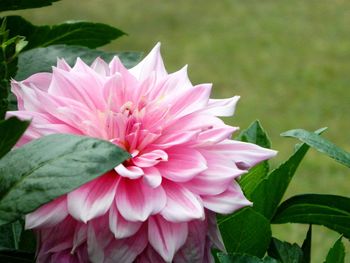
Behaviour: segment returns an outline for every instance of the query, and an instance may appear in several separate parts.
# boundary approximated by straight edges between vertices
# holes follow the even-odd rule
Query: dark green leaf
[[[329,251],[327,255],[325,263],[344,263],[345,261],[345,248],[343,243],[342,242],[342,237],[340,237]]]
[[[25,79],[31,75],[38,72],[52,72],[52,66],[57,65],[57,58],[64,58],[68,64],[73,65],[79,56],[85,63],[89,64],[93,62],[98,56],[108,62],[114,57],[112,56],[118,56],[125,66],[129,68],[135,65],[140,59],[142,54],[139,52],[123,52],[115,53],[89,49],[84,47],[74,46],[59,45],[55,45],[44,48],[38,48],[27,51],[20,54],[19,56],[18,69],[19,67],[18,73],[15,78],[17,80],[21,80]]]
[[[15,250],[11,250],[13,251],[0,251],[0,262],[5,263],[34,263],[34,254]]]
[[[226,248],[228,252],[233,253],[245,253],[261,257],[264,255],[269,244],[271,236],[271,230],[269,221],[265,217],[258,213],[254,211],[251,207],[247,207],[233,214],[221,219],[218,223],[221,234]]]
[[[303,257],[303,263],[311,263],[311,249],[312,231],[312,226],[310,223],[307,233],[306,237],[302,245]]]
[[[19,10],[23,9],[36,8],[50,5],[54,2],[60,1],[58,0],[0,0],[0,11],[13,10]]]
[[[7,153],[9,152],[19,139],[28,127],[29,123],[28,121],[22,121],[15,117],[8,118],[10,119],[0,121],[0,159]]]
[[[282,203],[278,209],[271,223],[277,223],[277,224],[290,222],[291,223],[299,223],[323,225],[344,235],[345,237],[350,238],[350,198],[333,195],[309,194],[295,196]]]
[[[5,250],[14,249],[19,249],[19,245],[21,233],[23,228],[19,221],[15,221],[15,222],[8,224],[0,226],[0,251]]]
[[[62,44],[83,46],[91,48],[95,48],[107,44],[111,41],[126,34],[120,30],[105,24],[88,22],[72,21],[57,25],[47,26],[36,26],[19,16],[7,16],[7,27],[10,31],[10,37],[17,36],[17,35],[24,36],[28,42],[26,50],[38,47],[46,47],[52,45]]]
[[[254,209],[264,215],[266,218],[271,219],[275,212],[279,203],[280,203],[287,188],[296,171],[297,168],[304,157],[309,148],[310,147],[304,144],[284,163],[279,166],[278,168],[273,171],[255,188],[251,195],[250,199],[254,205]]]
[[[301,248],[296,244],[291,244],[287,242],[283,242],[275,238],[272,238],[270,246],[268,250],[268,255],[279,260],[282,263],[302,263],[303,257],[303,252]]]
[[[232,253],[226,254],[222,253],[218,253],[217,255],[220,263],[278,263],[278,261],[270,257],[266,257],[262,259],[259,258],[255,256],[244,254]]]
[[[265,148],[271,148],[271,143],[266,133],[262,127],[259,121],[254,121],[249,127],[241,132],[237,138],[237,140],[241,140],[241,141],[253,143]]]
[[[55,134],[38,139],[10,152],[0,160],[0,225],[11,222],[28,213],[36,209],[40,206],[72,190],[112,169],[130,157],[130,155],[113,144],[105,141],[87,137],[63,134]]]
[[[297,138],[310,146],[334,159],[340,163],[348,167],[350,167],[350,153],[338,147],[334,144],[331,142],[312,132],[309,132],[305,130],[301,129],[294,129],[296,130],[291,130],[283,133],[281,134],[282,136],[293,137]]]

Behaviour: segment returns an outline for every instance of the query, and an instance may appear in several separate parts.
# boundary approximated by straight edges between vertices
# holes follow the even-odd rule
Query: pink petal
[[[121,176],[125,178],[134,179],[140,178],[144,173],[143,169],[139,167],[135,166],[129,166],[125,167],[123,164],[119,164],[118,166],[113,169]]]
[[[163,133],[157,140],[152,143],[152,147],[158,148],[165,149],[170,147],[188,143],[193,143],[196,139],[198,137],[199,131],[183,131],[181,132],[174,132],[166,134]]]
[[[148,245],[142,254],[141,253],[135,261],[135,263],[166,263],[163,259],[152,247],[153,246]]]
[[[201,142],[202,145],[211,145],[216,144],[224,140],[232,138],[231,137],[233,132],[234,132],[240,129],[237,127],[232,127],[227,125],[227,126],[222,127],[218,128],[212,128],[204,131],[198,135],[198,139],[197,140]]]
[[[213,243],[214,247],[218,249],[223,252],[226,252],[226,249],[222,238],[221,233],[218,227],[215,213],[207,210],[206,212],[206,216],[208,223],[208,236],[212,243]]]
[[[110,172],[86,184],[71,192],[67,196],[68,210],[71,215],[78,220],[86,223],[87,221],[105,214],[110,207],[113,201],[115,194],[118,178],[114,172]]]
[[[118,209],[120,213],[126,220],[131,221],[145,221],[150,215],[158,213],[165,206],[166,200],[166,196],[164,191],[162,187],[152,188],[145,184],[140,179],[132,180],[126,179],[122,179],[118,186],[116,198],[116,204]]]
[[[157,167],[161,173],[163,177],[176,182],[183,182],[188,181],[198,174],[204,171],[208,168],[205,158],[201,155],[199,151],[191,148],[172,148],[167,151],[169,158],[168,162],[162,162],[157,165]]]
[[[31,229],[41,227],[50,227],[55,225],[65,219],[68,214],[66,200],[66,196],[61,196],[55,200],[42,206],[38,209],[33,212],[26,215],[25,222],[25,229]]]
[[[152,246],[162,257],[166,262],[171,262],[175,254],[184,244],[186,240],[188,233],[188,227],[187,223],[175,223],[169,222],[160,216],[154,216],[149,219],[148,224],[148,237],[149,241]]]
[[[110,72],[109,67],[109,66],[105,61],[98,57],[94,61],[91,65],[91,68],[96,71],[99,75],[106,76],[108,76]]]
[[[149,152],[136,156],[138,157],[133,158],[133,163],[138,166],[143,168],[144,167],[150,167],[154,166],[160,162],[162,161],[166,161],[168,160],[168,156],[166,152],[162,150],[154,150]]]
[[[129,70],[129,72],[135,76],[138,80],[143,80],[147,78],[154,70],[159,77],[163,77],[167,75],[160,52],[160,43],[157,43],[156,45],[146,57],[138,64],[134,67]]]
[[[150,168],[145,168],[143,169],[144,171],[143,181],[150,186],[150,187],[155,188],[161,185],[162,179],[162,177],[158,169],[154,167],[148,167]]]
[[[206,109],[205,109],[200,113],[205,113],[217,116],[226,117],[232,116],[234,114],[235,108],[237,103],[240,98],[240,96],[234,96],[234,97],[227,99],[210,99]]]
[[[173,222],[178,222],[191,221],[189,220],[204,218],[204,211],[202,203],[199,197],[190,191],[179,184],[174,183],[167,181],[162,184],[166,193],[167,199],[166,205],[162,211],[161,210],[161,215],[167,220]]]
[[[229,214],[243,207],[253,205],[250,201],[246,199],[240,187],[237,182],[234,182],[226,191],[218,195],[212,196],[201,196],[203,201],[204,207],[212,211],[223,214]]]
[[[115,205],[116,204],[113,204],[109,212],[109,226],[116,239],[120,239],[129,237],[135,234],[140,228],[142,224],[141,222],[133,222],[125,220],[120,214],[117,209]]]

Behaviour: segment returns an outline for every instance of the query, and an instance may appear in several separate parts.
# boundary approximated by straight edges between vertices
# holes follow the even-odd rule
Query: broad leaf
[[[242,131],[236,139],[241,141],[253,143],[265,148],[271,148],[271,143],[265,131],[262,127],[259,121],[256,120],[246,129]]]
[[[340,237],[329,251],[326,258],[325,263],[344,263],[345,261],[345,249],[344,245],[342,241],[342,237]]]
[[[47,47],[47,46],[60,44],[85,46],[91,48],[95,48],[107,44],[111,41],[126,34],[120,30],[105,24],[88,22],[71,21],[61,24],[49,26],[36,26],[19,16],[6,16],[7,24],[7,28],[10,32],[10,37],[17,36],[17,35],[24,36],[28,42],[28,44],[25,49],[27,50],[38,47]]]
[[[69,65],[73,66],[77,58],[80,57],[85,63],[90,64],[98,57],[103,59],[108,63],[114,56],[118,56],[125,66],[129,68],[135,65],[140,59],[142,54],[139,52],[121,52],[117,53],[107,52],[77,46],[56,45],[43,48],[37,48],[24,52],[19,55],[18,69],[18,73],[15,78],[17,80],[23,80],[35,73],[40,72],[52,72],[52,66],[56,66],[58,58],[64,58]]]
[[[50,5],[54,2],[60,1],[58,0],[0,0],[0,11],[13,10],[19,10],[23,9],[36,8]]]
[[[331,142],[312,132],[307,131],[302,129],[294,129],[296,130],[291,130],[283,133],[280,135],[288,137],[293,137],[297,138],[310,146],[334,159],[340,163],[348,167],[350,167],[350,153],[338,147],[334,144]]]
[[[291,244],[287,242],[283,242],[275,238],[272,238],[270,246],[268,250],[268,255],[278,260],[282,263],[302,263],[303,257],[303,252],[301,248],[296,244]]]
[[[269,244],[271,236],[271,229],[269,221],[265,217],[258,213],[254,211],[251,207],[247,207],[242,209],[239,211],[218,221],[219,228],[226,248],[229,253],[245,253],[261,257],[264,255],[267,248]]]
[[[7,153],[11,150],[11,149],[16,143],[28,127],[29,123],[28,121],[22,121],[15,117],[8,118],[10,119],[0,121],[0,159]]]
[[[266,218],[271,219],[276,211],[278,205],[281,201],[285,192],[297,169],[297,168],[307,152],[310,147],[304,144],[284,163],[279,166],[278,168],[273,171],[258,185],[252,193],[250,199],[254,205],[254,209],[264,215]]]
[[[281,204],[276,213],[271,223],[299,223],[323,225],[344,235],[345,237],[350,238],[350,198],[333,195],[309,194],[305,194],[292,197]]]
[[[24,215],[34,210],[40,206],[72,190],[112,169],[130,157],[130,155],[113,144],[105,141],[87,137],[63,134],[55,134],[38,139],[8,153],[5,157],[0,160],[0,225],[14,221]]]
[[[278,261],[268,256],[262,259],[259,258],[255,256],[244,254],[232,253],[226,254],[222,253],[218,253],[217,256],[220,263],[279,263]]]
[[[311,263],[311,250],[312,232],[312,226],[310,223],[307,233],[306,237],[303,243],[301,249],[302,247],[303,255],[303,263]]]

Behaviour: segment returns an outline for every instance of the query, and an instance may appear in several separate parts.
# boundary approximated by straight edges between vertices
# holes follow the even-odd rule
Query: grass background
[[[136,50],[148,52],[158,41],[162,42],[162,52],[168,71],[173,72],[188,63],[190,78],[194,84],[209,82],[214,84],[213,97],[220,98],[241,95],[241,99],[234,117],[224,119],[230,124],[244,128],[255,119],[259,119],[270,135],[274,149],[279,150],[279,156],[273,161],[275,165],[287,158],[292,151],[295,141],[279,137],[280,133],[289,129],[302,128],[312,130],[326,126],[330,127],[324,136],[331,140],[346,150],[350,150],[350,91],[350,2],[345,0],[312,0],[304,1],[262,0],[220,0],[216,1],[182,0],[171,1],[151,0],[146,1],[136,0],[121,1],[111,0],[90,0],[74,1],[64,0],[51,6],[41,9],[17,12],[37,24],[49,24],[71,20],[86,20],[106,23],[121,29],[129,34],[105,47],[108,50]],[[299,193],[311,192],[340,194],[349,196],[350,179],[348,170],[319,153],[311,151],[304,161],[291,185],[286,197]],[[328,249],[337,238],[337,234],[320,227],[314,227],[312,262],[323,262]],[[273,227],[274,235],[290,242],[302,242],[306,232],[306,227],[299,225],[284,225]],[[347,242],[348,252],[350,247]]]

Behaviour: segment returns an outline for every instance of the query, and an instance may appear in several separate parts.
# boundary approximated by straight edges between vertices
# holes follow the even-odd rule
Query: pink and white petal
[[[134,222],[128,221],[123,218],[118,211],[115,204],[114,203],[109,211],[109,227],[111,231],[114,235],[116,239],[120,239],[129,237],[135,234],[140,228],[142,224],[141,222]]]
[[[144,173],[143,169],[137,166],[129,166],[125,167],[123,164],[119,164],[118,166],[113,169],[121,176],[125,178],[134,179],[140,178]]]
[[[224,140],[229,139],[230,139],[233,133],[239,129],[238,127],[234,127],[226,125],[224,127],[216,128],[212,128],[204,131],[199,134],[197,140],[199,141],[200,145],[211,145],[216,144]]]
[[[162,150],[158,149],[152,151],[144,153],[133,158],[133,162],[136,166],[144,168],[145,167],[152,167],[162,161],[166,161],[168,160],[168,156],[166,152]]]
[[[146,247],[148,243],[147,232],[146,226],[144,226],[133,236],[123,239],[115,239],[106,247],[105,252],[105,259],[104,263],[113,263],[117,262],[130,263],[134,262],[137,256],[142,253],[142,252]]]
[[[263,148],[257,145],[250,143],[243,142],[232,140],[226,140],[218,144],[205,147],[204,148],[211,151],[215,151],[226,156],[235,162],[237,166],[241,169],[248,169],[253,166],[260,162],[274,157],[277,153],[276,151],[269,149]]]
[[[207,234],[214,247],[220,250],[221,251],[226,253],[226,249],[222,238],[221,233],[218,227],[216,218],[216,214],[213,212],[206,210],[206,218],[208,222],[208,229]]]
[[[253,204],[248,200],[247,200],[237,182],[233,182],[233,184],[224,192],[218,195],[210,196],[201,196],[204,207],[212,211],[222,214],[229,214],[246,206],[250,206]]]
[[[118,178],[114,172],[110,172],[106,174],[101,176],[71,192],[67,196],[67,204],[69,213],[76,219],[85,223],[90,220],[98,217],[106,213],[110,207],[114,199],[117,185],[118,181]]]
[[[62,221],[66,218],[68,214],[66,196],[62,196],[42,206],[33,212],[26,215],[25,220],[25,229],[41,228],[54,226]]]
[[[131,180],[129,179],[123,178],[120,182],[117,189],[116,200],[116,204],[119,212],[126,220],[135,222],[136,221],[143,221],[147,220],[150,215],[157,213],[165,206],[166,200],[166,195],[163,188],[160,186],[156,188],[152,188],[143,182],[142,179]]]
[[[110,75],[109,65],[102,59],[99,57],[94,60],[95,61],[91,64],[91,68],[96,71],[99,75],[106,76]]]
[[[163,133],[157,140],[152,143],[152,146],[156,148],[166,149],[173,146],[189,144],[195,142],[197,138],[200,131],[185,131],[181,132],[178,132],[165,134]]]
[[[71,71],[72,68],[70,66],[64,59],[57,59],[57,68],[61,69],[62,70],[69,71],[67,72]]]
[[[175,222],[185,222],[196,219],[204,219],[204,209],[200,197],[194,194],[189,190],[179,184],[174,183],[169,181],[166,181],[161,184],[166,192],[167,200],[166,204],[160,214],[168,221]]]
[[[228,117],[233,115],[235,110],[236,105],[238,101],[240,98],[240,96],[234,96],[234,97],[226,99],[210,99],[206,109],[200,112],[216,116],[224,117]]]
[[[149,219],[148,224],[148,237],[149,241],[152,246],[162,257],[166,262],[172,262],[174,256],[177,251],[185,244],[188,234],[188,222],[178,223],[173,223],[166,220],[160,216],[154,216]]]
[[[115,112],[119,112],[122,106],[126,101],[125,98],[126,94],[125,87],[126,89],[125,83],[121,74],[119,73],[115,73],[114,75],[110,76],[104,84],[103,89],[103,94],[104,100],[108,110],[112,110]]]
[[[39,73],[31,75],[30,77],[22,81],[23,84],[29,87],[31,87],[31,86],[41,90],[45,92],[47,92],[48,88],[49,88],[52,77],[52,75],[51,73],[41,72],[43,73]]]
[[[161,185],[162,179],[162,177],[159,171],[156,167],[150,167],[142,169],[144,170],[144,172],[143,179],[144,183],[148,184],[150,187],[155,188]]]
[[[79,223],[76,227],[74,232],[73,245],[71,250],[71,254],[74,254],[79,246],[83,244],[87,241],[87,237],[88,225],[83,223]]]
[[[167,150],[169,158],[167,162],[162,162],[157,165],[157,167],[161,173],[163,177],[175,182],[185,182],[191,180],[195,176],[204,171],[208,168],[207,165],[206,159],[202,156],[200,152],[194,149],[190,148],[184,148],[174,147]]]
[[[139,63],[134,67],[129,70],[129,72],[133,75],[139,80],[143,80],[147,78],[153,71],[156,72],[156,73],[159,78],[167,76],[167,73],[164,66],[162,58],[160,54],[160,43],[157,43],[156,45],[146,57]]]

